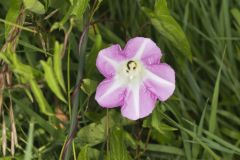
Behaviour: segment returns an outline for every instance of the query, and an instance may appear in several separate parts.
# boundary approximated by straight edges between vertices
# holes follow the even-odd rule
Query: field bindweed
[[[124,49],[123,49],[117,44],[104,49],[99,52],[96,62],[97,68],[106,79],[98,85],[95,98],[99,105],[105,108],[112,108],[121,106],[121,114],[129,119],[134,120],[148,116],[154,109],[157,99],[164,101],[168,99],[173,93],[175,89],[175,72],[168,64],[159,62],[162,55],[160,48],[150,39],[142,37],[136,37],[128,41]]]

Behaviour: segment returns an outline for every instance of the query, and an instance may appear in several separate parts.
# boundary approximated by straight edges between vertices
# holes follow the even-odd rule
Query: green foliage
[[[65,85],[64,82],[62,71],[62,66],[61,55],[63,48],[64,47],[57,42],[55,42],[55,46],[54,51],[53,61],[54,71],[56,75],[56,78],[60,86],[61,86],[64,91],[66,91]]]
[[[45,9],[44,6],[40,1],[36,0],[23,0],[23,1],[25,8],[37,14],[43,14],[45,13]]]
[[[189,43],[187,39],[185,34],[181,28],[181,27],[173,17],[171,16],[167,6],[167,1],[165,0],[156,0],[154,10],[152,11],[151,9],[144,7],[142,7],[143,10],[151,20],[152,25],[156,28],[156,30],[168,40],[172,43],[172,45],[178,49],[179,49],[183,56],[184,56],[191,61],[192,59],[192,55]]]
[[[91,123],[91,124],[84,127],[78,132],[77,137],[77,142],[82,146],[87,145],[87,144],[91,146],[97,145],[98,144],[104,141],[104,132],[105,134],[104,128],[104,124],[100,123],[101,124],[95,123]]]
[[[78,160],[89,160],[88,153],[89,155],[89,146],[88,145],[84,145],[86,146],[82,147],[81,151],[78,156]]]
[[[94,149],[88,146],[88,145],[84,145],[86,146],[82,147],[77,159],[80,160],[93,160],[98,159],[98,158],[100,154],[100,150],[99,152],[97,149]]]
[[[60,22],[56,22],[52,25],[51,30],[52,31],[56,29],[63,29],[64,24],[72,17],[70,16],[76,16],[74,17],[78,20],[82,20],[83,14],[87,8],[89,1],[90,0],[73,0],[71,1],[72,5],[69,8],[68,10]]]
[[[97,83],[96,81],[88,79],[83,79],[83,85],[82,83],[81,88],[84,92],[85,93],[89,96],[90,96],[96,91]]]
[[[44,72],[44,76],[47,83],[49,87],[55,94],[58,98],[64,102],[66,102],[66,101],[63,96],[61,92],[60,87],[58,85],[57,80],[53,71],[52,64],[52,60],[50,57],[47,62],[43,61],[40,61],[41,64],[43,68]]]
[[[119,129],[121,128],[113,127],[115,128],[111,129],[109,141],[110,145],[110,151],[108,155],[107,159],[124,160],[128,160],[133,159],[129,156],[125,142],[125,138],[123,130]]]
[[[30,85],[33,93],[35,97],[38,104],[39,104],[40,110],[44,113],[48,115],[53,115],[53,112],[50,106],[44,96],[41,90],[35,80],[30,80]]]
[[[211,110],[209,121],[209,131],[213,133],[216,127],[216,125],[217,117],[216,119],[217,114],[218,100],[219,96],[220,80],[221,76],[222,64],[220,68],[221,69],[219,69],[215,85],[212,99]]]
[[[8,10],[5,20],[9,22],[10,22],[14,23],[16,20],[19,14],[20,9],[21,5],[21,1],[19,0],[11,0],[11,2],[12,4]],[[5,39],[7,39],[9,32],[11,28],[12,27],[8,24],[5,24]]]
[[[87,7],[89,2],[89,0],[73,0],[73,7],[71,15],[78,16],[79,16],[80,18],[81,14],[82,16]]]
[[[92,61],[97,58],[98,50],[99,52],[103,44],[101,35],[99,34],[97,34],[97,35],[93,37],[94,41],[94,44],[92,48],[90,53],[89,54],[86,58],[86,66],[88,69],[87,68],[86,73],[87,77],[95,78],[96,76],[97,71],[95,63],[95,61]]]
[[[29,130],[28,137],[27,146],[25,150],[25,153],[24,160],[31,160],[32,158],[32,149],[33,145],[34,133],[34,124],[32,121],[29,126]]]
[[[235,8],[234,7],[231,11],[231,12],[235,19],[237,24],[236,25],[238,28],[238,32],[240,28],[240,10],[239,10]]]
[[[6,62],[10,66],[13,71],[24,79],[24,81],[28,81],[29,80],[34,79],[34,77],[37,77],[41,75],[41,72],[38,70],[34,68],[29,65],[23,64],[19,59],[15,53],[9,52],[4,53],[2,52],[1,56],[0,54],[0,59],[1,59]]]
[[[126,160],[133,159],[194,160],[198,159],[217,160],[240,159],[240,81],[239,67],[240,63],[240,3],[236,0],[229,1],[223,0],[184,0],[180,1],[154,0],[149,1],[129,0],[114,1],[110,0],[15,0],[5,1],[1,0],[0,5],[0,59],[1,63],[0,72],[0,107],[4,112],[0,113],[0,125],[5,121],[6,129],[0,126],[0,143],[2,147],[2,139],[7,138],[7,154],[4,158],[0,148],[0,159],[13,159],[11,153],[15,152],[14,159],[44,159],[103,160]],[[165,102],[158,102],[152,114],[146,118],[135,121],[131,121],[121,116],[119,108],[107,109],[101,108],[96,102],[94,96],[97,86],[103,79],[96,67],[96,59],[101,49],[117,43],[123,47],[129,39],[137,36],[148,37],[155,41],[164,54],[160,62],[167,62],[174,68],[176,75],[176,89],[173,96]],[[13,129],[16,125],[18,143],[15,147],[10,145],[14,134]],[[10,105],[12,105],[15,121],[11,119]],[[6,138],[2,133],[6,132]]]
[[[144,120],[143,126],[146,127],[153,128],[159,132],[160,134],[164,134],[164,132],[172,131],[176,131],[177,129],[167,125],[167,124],[161,122],[163,119],[164,118],[159,115],[160,111],[161,113],[160,107],[161,106],[157,106],[155,110],[153,111],[152,116]]]

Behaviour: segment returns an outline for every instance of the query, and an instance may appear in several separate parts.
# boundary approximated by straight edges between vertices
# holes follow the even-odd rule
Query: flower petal
[[[146,66],[146,71],[144,83],[148,89],[149,90],[158,97],[160,101],[164,101],[168,99],[173,93],[175,89],[175,72],[168,64],[162,63],[158,65],[152,65]]]
[[[113,77],[115,78],[110,79],[106,79],[99,84],[96,90],[96,93],[95,98],[99,105],[103,107],[110,108],[111,108],[123,105],[123,101],[125,97],[126,87],[123,86],[122,83],[117,80],[117,78]]]
[[[144,63],[151,64],[159,64],[161,56],[162,56],[160,48],[154,43],[151,39],[142,37],[137,37],[128,41],[123,51],[127,58],[132,59],[142,60]]]
[[[121,112],[123,116],[129,118],[127,119],[135,120],[148,116],[153,110],[154,109],[157,97],[155,96],[142,84],[143,85],[139,86],[131,87],[126,94],[125,101],[124,99],[124,104],[121,109]]]
[[[99,71],[107,78],[113,77],[115,74],[116,70],[119,65],[119,62],[123,61],[125,59],[123,55],[122,56],[122,51],[120,46],[118,45],[113,45],[109,47],[101,50],[98,55],[96,62],[96,65]]]

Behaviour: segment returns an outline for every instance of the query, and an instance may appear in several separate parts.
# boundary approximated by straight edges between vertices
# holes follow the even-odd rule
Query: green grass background
[[[236,160],[240,159],[240,14],[240,0],[234,0],[10,0],[6,1],[0,0],[0,58],[1,62],[0,83],[0,98],[1,102],[0,129],[0,159],[20,159],[28,160],[32,159],[47,160],[59,159],[74,160],[127,160],[132,159],[141,160]],[[123,48],[127,40],[137,36],[148,37],[155,41],[164,54],[161,61],[168,63],[176,70],[176,89],[174,95],[166,102],[157,104],[155,110],[149,117],[136,121],[131,121],[122,117],[118,109],[105,110],[98,106],[94,99],[94,94],[97,84],[104,79],[96,69],[95,62],[98,51],[112,44],[119,43]]]

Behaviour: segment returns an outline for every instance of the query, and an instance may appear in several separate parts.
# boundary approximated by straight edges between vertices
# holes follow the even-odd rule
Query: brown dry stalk
[[[2,106],[4,97],[3,96],[3,91],[4,89],[12,86],[12,73],[9,69],[7,64],[2,61],[1,60],[2,68],[1,66],[0,77],[0,115],[2,115],[2,148],[3,156],[7,155],[6,154],[7,144],[6,123],[5,125],[4,111]],[[17,27],[13,26],[15,27],[12,27],[6,39],[5,43],[1,49],[1,54],[2,54],[9,48],[11,52],[15,52],[18,43],[18,39],[20,35],[21,31],[21,29]],[[9,107],[10,108],[9,113],[11,124],[11,155],[14,156],[15,150],[15,146],[18,144],[17,135],[15,123],[13,110],[12,105],[12,100],[10,96],[10,100]],[[15,23],[21,26],[24,24],[25,18],[24,7],[22,5],[22,7]]]
[[[61,51],[61,56],[62,60],[65,54],[68,43],[69,36],[72,30],[74,24],[74,20],[72,17],[70,20],[70,26],[68,30],[66,30],[68,31],[64,30],[65,34],[64,39],[63,47]]]
[[[9,45],[10,43],[11,45],[11,51],[15,51],[16,49],[17,44],[19,35],[20,35],[21,31],[21,29],[17,27],[12,27],[9,33],[5,43],[2,48],[1,51],[1,52],[5,52]],[[16,25],[17,24],[21,26],[24,24],[25,20],[25,12],[24,7],[22,7],[16,21]]]
[[[14,156],[15,150],[14,136],[14,134],[12,130],[11,133],[11,155]]]
[[[3,98],[3,96],[1,92],[0,93],[0,115],[1,117],[2,110]]]
[[[38,33],[39,37],[42,47],[42,48],[46,54],[47,51],[46,45],[47,47],[47,45],[44,39],[44,37],[42,33],[40,32]]]
[[[18,144],[17,135],[15,123],[13,110],[12,105],[12,100],[10,96],[10,112],[9,110],[10,114],[11,128],[11,152],[12,156],[14,155],[15,151],[15,146]]]
[[[44,18],[44,20],[47,20],[57,13],[59,10],[60,9],[56,9],[53,11]]]
[[[7,73],[6,71],[6,78],[7,86],[11,86],[12,84],[12,74],[9,70]]]
[[[2,110],[2,148],[3,156],[7,155],[6,154],[7,143],[6,132],[6,127],[4,115],[4,113]]]
[[[5,73],[1,72],[0,73],[0,88],[1,90],[5,88]]]

